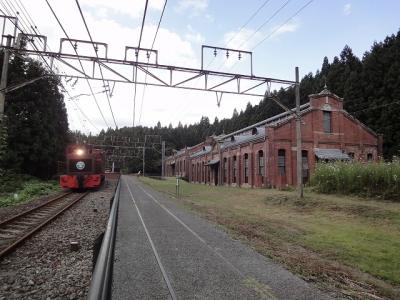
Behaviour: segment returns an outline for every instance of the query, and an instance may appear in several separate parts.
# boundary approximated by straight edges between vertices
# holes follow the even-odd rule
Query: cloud
[[[299,24],[294,22],[290,23],[289,23],[282,26],[276,26],[271,29],[271,39],[272,37],[276,37],[278,36],[286,33],[293,32],[297,31]]]
[[[176,11],[180,12],[181,13],[188,11],[190,11],[192,16],[193,15],[197,15],[207,9],[208,5],[208,0],[180,0],[176,7]]]
[[[188,25],[187,28],[189,32],[185,35],[185,38],[189,41],[195,44],[203,44],[205,41],[205,37],[198,32],[193,29],[191,25]]]
[[[343,14],[346,16],[350,15],[352,12],[352,7],[351,3],[348,3],[344,5],[343,10]]]
[[[253,29],[247,29],[245,28],[239,31],[231,31],[224,34],[223,40],[225,45],[229,48],[241,49],[245,49],[247,50],[253,47],[256,43],[262,36],[261,32],[257,32]]]
[[[127,15],[133,18],[139,18],[143,16],[144,8],[145,4],[145,0],[134,0],[136,1],[128,0],[112,0],[114,1],[106,0],[95,0],[97,1],[89,0],[81,0],[81,4],[92,9],[96,15],[105,17],[111,12],[117,14]],[[152,0],[148,2],[148,8],[155,10],[161,10],[163,6],[163,0]]]

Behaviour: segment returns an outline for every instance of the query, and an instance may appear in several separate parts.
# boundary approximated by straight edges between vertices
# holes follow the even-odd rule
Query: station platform
[[[134,176],[122,176],[113,272],[112,299],[330,299],[317,289],[270,260],[257,253],[240,242],[232,239],[221,229],[179,206],[165,196],[140,183]]]

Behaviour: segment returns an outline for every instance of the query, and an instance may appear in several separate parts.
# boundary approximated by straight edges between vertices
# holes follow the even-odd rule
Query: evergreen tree
[[[48,178],[57,172],[57,162],[64,159],[65,148],[68,141],[68,126],[67,115],[62,94],[59,89],[60,80],[50,75],[38,61],[18,55],[12,57],[9,66],[8,85],[12,85],[36,78],[42,77],[42,79],[6,94],[6,100],[5,113],[8,119],[7,145],[7,154],[4,161],[5,168],[14,170],[43,178]]]

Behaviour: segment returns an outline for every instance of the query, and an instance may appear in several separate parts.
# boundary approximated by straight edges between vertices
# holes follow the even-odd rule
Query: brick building
[[[293,113],[285,112],[229,134],[209,137],[200,144],[177,151],[171,156],[166,159],[166,176],[172,176],[177,175],[185,177],[191,182],[215,185],[226,185],[246,187],[279,187],[296,184],[296,148],[295,119]],[[332,93],[325,88],[321,93],[308,96],[311,101],[301,106],[301,117],[303,182],[308,181],[317,161],[344,160],[354,159],[364,161],[377,160],[382,148],[382,138],[343,109],[343,99]]]

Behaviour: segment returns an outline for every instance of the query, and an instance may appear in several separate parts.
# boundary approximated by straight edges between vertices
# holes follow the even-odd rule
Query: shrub
[[[350,162],[318,163],[311,179],[311,184],[318,192],[327,193],[332,193],[349,194],[363,196],[379,196],[385,199],[400,199],[400,160],[395,160],[392,162],[374,162],[370,163]]]

